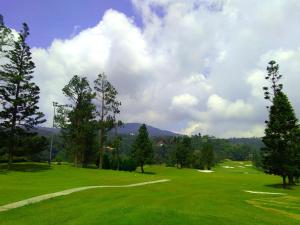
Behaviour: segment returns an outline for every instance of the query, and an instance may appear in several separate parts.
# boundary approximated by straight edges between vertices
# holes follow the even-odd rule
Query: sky
[[[108,78],[117,89],[122,103],[120,118],[125,122],[139,122],[180,133],[189,134],[201,133],[222,137],[261,137],[264,132],[268,101],[264,100],[262,87],[268,83],[264,80],[267,65],[270,60],[276,60],[280,66],[280,72],[283,76],[282,84],[299,118],[300,112],[299,92],[300,76],[300,0],[252,0],[246,1],[232,0],[62,0],[43,1],[39,0],[1,0],[0,12],[4,17],[6,25],[18,31],[24,21],[30,26],[30,36],[28,40],[36,67],[34,75],[34,79],[41,89],[40,109],[44,112],[48,121],[46,125],[52,125],[52,101],[67,103],[67,99],[63,96],[62,89],[74,75],[86,76],[91,84],[99,73],[105,72]]]

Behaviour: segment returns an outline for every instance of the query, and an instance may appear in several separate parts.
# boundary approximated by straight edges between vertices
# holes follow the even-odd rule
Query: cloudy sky
[[[36,65],[35,80],[41,89],[40,107],[48,119],[48,126],[52,121],[52,101],[66,102],[61,90],[74,74],[85,76],[92,82],[100,72],[104,72],[119,92],[122,104],[120,118],[126,122],[143,122],[164,129],[187,134],[199,133],[214,135],[220,137],[243,137],[262,136],[264,128],[264,122],[267,118],[266,102],[263,98],[262,88],[267,64],[270,60],[276,60],[280,65],[280,71],[283,75],[284,90],[288,95],[299,118],[300,114],[300,0],[223,0],[63,0],[44,1],[40,0],[1,0],[0,13],[4,15],[5,23],[12,28],[19,30],[22,22],[27,22],[32,31],[28,42],[32,48],[33,58]]]

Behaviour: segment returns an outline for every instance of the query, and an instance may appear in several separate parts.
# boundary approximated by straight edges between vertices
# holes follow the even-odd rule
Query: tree
[[[93,98],[94,100],[95,95],[92,91],[86,77],[80,77],[75,75],[63,89],[63,94],[67,97],[71,103],[67,108],[64,106],[59,106],[58,110],[58,114],[55,119],[59,124],[62,129],[63,133],[63,137],[67,145],[68,150],[73,154],[74,158],[74,163],[77,167],[80,160],[83,168],[87,166],[89,153],[94,149],[95,143],[96,128],[95,113],[95,107],[92,103]]]
[[[96,92],[97,108],[97,112],[99,120],[98,121],[100,129],[99,145],[99,168],[103,168],[103,164],[104,144],[106,139],[107,133],[110,130],[114,127],[116,119],[116,114],[120,114],[119,107],[121,104],[117,99],[118,92],[114,87],[107,79],[106,75],[104,74],[99,74],[97,78],[94,82],[94,88]]]
[[[200,160],[201,162],[200,164],[202,165],[203,169],[208,169],[209,171],[212,167],[214,163],[214,152],[212,144],[207,142],[207,144],[206,142],[201,150]]]
[[[0,100],[2,105],[2,109],[0,113],[0,124],[7,136],[8,162],[10,168],[13,161],[13,156],[17,146],[18,140],[30,133],[35,136],[35,133],[30,131],[37,125],[45,122],[44,115],[43,113],[38,111],[39,107],[37,106],[39,99],[40,89],[32,80],[33,76],[32,75],[35,66],[32,60],[30,49],[26,42],[26,40],[29,34],[29,27],[24,22],[23,28],[14,41],[12,46],[9,50],[5,52],[5,58],[8,63],[1,65],[0,74]]]
[[[292,106],[287,97],[282,91],[282,84],[277,84],[282,76],[278,74],[278,65],[275,61],[271,61],[267,69],[268,71],[267,80],[271,80],[271,88],[273,91],[271,95],[266,87],[264,87],[265,93],[265,99],[271,100],[272,104],[269,108],[269,119],[266,123],[265,135],[262,140],[265,145],[262,149],[262,166],[265,172],[271,174],[278,175],[282,177],[284,188],[286,185],[286,178],[288,178],[290,184],[294,183],[294,179],[299,173],[298,157],[299,155],[299,125]]]
[[[266,87],[263,87],[265,98],[266,99],[271,101],[272,102],[277,92],[281,91],[283,87],[284,86],[280,83],[279,82],[282,77],[283,76],[279,74],[279,65],[273,60],[269,62],[269,66],[267,66],[267,72],[268,72],[265,78],[267,80],[270,82],[270,87],[264,86]]]
[[[132,147],[132,153],[133,157],[140,166],[141,168],[142,173],[144,173],[144,166],[147,161],[151,161],[153,158],[153,149],[151,140],[150,140],[146,125],[144,124],[143,123],[139,129],[138,135]]]
[[[295,114],[293,109],[287,97],[282,91],[277,92],[273,100],[273,104],[270,109],[269,121],[267,121],[267,126],[265,130],[265,135],[263,138],[263,142],[266,146],[262,148],[263,164],[263,168],[266,173],[282,176],[284,188],[286,185],[286,177],[288,177],[290,185],[293,181],[293,177],[297,174],[294,155],[296,150],[295,145],[295,137],[298,136],[297,132],[299,128]]]
[[[119,147],[120,149],[122,139],[121,136],[118,135],[118,127],[123,125],[123,122],[119,120],[117,120],[117,114],[121,113],[119,107],[121,106],[121,102],[114,100],[112,104],[113,117],[114,125],[115,134],[114,137],[115,140],[114,141],[113,146],[115,150],[114,152],[117,160],[117,170],[121,169],[120,168],[120,158]]]
[[[192,156],[191,147],[191,138],[187,137],[189,136],[185,136],[183,137],[177,137],[176,146],[176,156],[177,166],[178,168],[180,164],[180,168],[189,166],[190,161],[190,157]]]

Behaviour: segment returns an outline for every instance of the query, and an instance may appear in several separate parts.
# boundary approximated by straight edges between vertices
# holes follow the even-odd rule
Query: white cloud
[[[174,96],[172,99],[172,106],[177,107],[193,107],[197,105],[198,103],[198,99],[196,97],[189,94],[181,94],[183,95]]]
[[[211,1],[203,0],[131,0],[144,21],[143,28],[138,27],[131,18],[114,10],[108,10],[100,22],[94,27],[85,30],[66,40],[55,40],[48,49],[33,49],[33,58],[36,64],[35,78],[41,89],[41,109],[47,114],[48,120],[52,115],[52,101],[65,102],[61,90],[74,74],[87,76],[91,82],[99,72],[104,72],[119,91],[122,103],[121,118],[125,121],[145,122],[158,127],[180,132],[193,133],[199,132],[219,136],[261,136],[267,113],[262,90],[267,62],[273,59],[278,60],[281,72],[284,76],[284,88],[296,109],[297,115],[300,115],[300,105],[297,100],[300,69],[300,32],[298,28],[300,24],[300,2],[296,0],[287,1],[279,0],[254,1],[220,0]]]
[[[261,124],[255,124],[257,125],[250,126],[250,129],[248,126],[246,130],[241,129],[233,130],[229,130],[224,133],[224,137],[229,137],[227,138],[236,137],[262,137],[264,135],[264,131],[265,127]]]

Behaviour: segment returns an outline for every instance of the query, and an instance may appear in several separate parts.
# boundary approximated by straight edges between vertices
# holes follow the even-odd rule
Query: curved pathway
[[[92,186],[87,186],[69,189],[63,191],[47,194],[42,195],[30,198],[16,202],[7,204],[2,206],[0,206],[0,212],[1,212],[21,207],[26,205],[35,203],[60,196],[68,195],[72,193],[90,189],[103,188],[128,188],[133,187],[142,186],[150,184],[160,183],[170,181],[169,179],[162,179],[164,180],[160,180],[145,182],[132,184],[126,185],[112,185]]]

